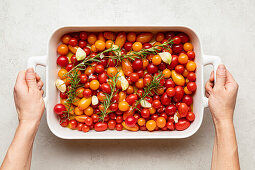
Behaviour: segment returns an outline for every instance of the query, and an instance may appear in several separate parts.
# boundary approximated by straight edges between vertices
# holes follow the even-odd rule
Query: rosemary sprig
[[[140,110],[136,107],[141,103],[141,101],[146,99],[144,98],[151,94],[152,90],[153,91],[157,94],[157,91],[156,90],[161,87],[162,87],[160,83],[161,79],[165,77],[164,76],[162,72],[160,74],[156,75],[154,75],[150,84],[149,83],[147,87],[145,87],[144,92],[139,100],[138,99],[134,107],[133,106],[133,110],[135,109]]]
[[[120,77],[116,74],[115,76],[109,77],[110,81],[108,81],[109,84],[111,89],[111,93],[110,94],[106,93],[105,94],[105,98],[103,102],[103,109],[100,113],[100,120],[103,121],[104,121],[105,116],[110,113],[113,112],[108,110],[111,105],[113,102],[111,101],[113,97],[117,92],[117,90],[115,90],[117,82],[119,78]]]

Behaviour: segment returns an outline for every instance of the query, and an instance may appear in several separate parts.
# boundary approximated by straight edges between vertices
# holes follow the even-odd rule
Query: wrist
[[[233,120],[229,119],[223,119],[221,120],[214,120],[214,123],[216,131],[220,131],[224,130],[222,131],[227,131],[229,129],[233,129],[234,127]]]
[[[40,121],[34,120],[20,120],[19,122],[19,126],[20,128],[24,128],[32,130],[35,129],[33,130],[37,130],[40,124]]]

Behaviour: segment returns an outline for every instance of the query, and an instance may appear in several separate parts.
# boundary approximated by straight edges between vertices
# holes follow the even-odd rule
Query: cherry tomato
[[[156,109],[160,108],[161,104],[162,103],[158,100],[154,100],[152,103],[152,107],[154,107]]]
[[[79,43],[79,47],[81,48],[85,48],[87,44],[87,42],[83,40],[80,40]]]
[[[188,73],[187,77],[190,82],[192,82],[196,81],[196,74],[193,72],[189,72],[189,75]]]
[[[175,114],[177,109],[175,105],[171,104],[167,106],[166,105],[165,111],[167,115],[171,116]]]
[[[186,103],[180,103],[180,104],[178,108],[178,113],[179,113],[181,117],[186,117],[186,116],[188,112],[188,107]]]
[[[82,131],[82,129],[84,125],[83,123],[78,123],[77,128],[79,131]]]
[[[97,122],[94,127],[96,131],[105,131],[107,128],[107,124],[104,122]]]
[[[156,41],[158,42],[162,42],[164,40],[165,36],[163,33],[160,32],[156,34]]]
[[[80,82],[84,84],[86,83],[88,79],[87,75],[83,74],[81,74],[80,78]]]
[[[185,68],[184,67],[183,65],[177,65],[175,68],[176,73],[181,74],[183,73]]]
[[[114,67],[108,67],[107,71],[107,75],[111,77],[115,76],[117,73],[117,69]]]
[[[137,94],[129,94],[131,95],[127,96],[126,101],[129,105],[131,105],[137,101],[138,99],[138,98]]]
[[[95,90],[97,90],[98,89],[100,85],[98,81],[99,80],[92,80],[90,83],[90,89]]]
[[[89,126],[85,125],[83,125],[82,130],[82,131],[86,133],[87,132],[90,130]]]
[[[178,62],[181,64],[186,64],[188,61],[188,56],[185,54],[180,54],[178,58]]]
[[[86,40],[88,36],[86,32],[82,31],[83,32],[80,32],[79,36],[81,40]]]
[[[101,90],[105,93],[110,94],[111,92],[111,88],[109,84],[107,83],[103,83],[100,87]]]
[[[117,131],[121,131],[123,129],[123,125],[122,124],[118,124],[117,123],[116,128]]]
[[[136,82],[139,80],[139,76],[138,73],[131,73],[130,76],[131,81]]]
[[[188,112],[187,117],[186,115],[186,119],[190,121],[190,122],[194,121],[195,117],[195,114],[192,112]]]
[[[103,51],[105,48],[105,42],[101,40],[97,40],[95,43],[96,50],[97,48],[99,51]]]
[[[148,73],[153,74],[158,72],[158,67],[153,64],[150,63],[147,67],[147,69]]]
[[[171,63],[168,67],[168,69],[173,70],[178,64],[178,56],[176,55],[172,55],[172,62]]]
[[[158,117],[156,121],[157,126],[160,128],[162,128],[166,126],[166,119],[163,117]]]
[[[91,117],[93,121],[93,123],[99,122],[98,121],[99,119],[99,115],[97,114],[92,114]]]
[[[53,107],[55,108],[53,109],[55,113],[59,115],[63,114],[66,110],[66,107],[62,104],[57,104]]]
[[[71,38],[71,36],[67,34],[65,34],[61,39],[62,43],[66,44],[67,46]]]
[[[143,43],[143,48],[146,49],[152,48],[152,45],[149,43],[145,43],[144,45]]]
[[[112,103],[109,108],[111,111],[115,111],[115,113],[118,109],[118,104],[116,103]]]
[[[167,32],[166,34],[165,32],[165,37],[168,41],[168,39],[172,39],[175,35],[175,33],[173,32]]]
[[[129,127],[134,127],[136,125],[137,121],[137,118],[136,120],[134,116],[128,116],[125,120],[125,124]]]
[[[146,119],[150,117],[150,113],[149,109],[142,109],[141,114],[142,117]]]
[[[193,60],[195,57],[195,52],[193,51],[189,51],[188,50],[187,55],[190,60]]]
[[[139,80],[135,83],[136,87],[140,89],[144,87],[144,83],[143,79],[137,79]]]
[[[167,104],[168,106],[171,102],[171,98],[168,97],[167,93],[164,93],[161,97],[161,103],[166,106]]]
[[[99,64],[95,66],[95,72],[99,74],[104,72],[104,66],[100,64]]]
[[[125,101],[121,101],[118,106],[120,111],[127,111],[129,108],[129,104]]]
[[[196,70],[196,63],[193,61],[188,61],[188,63],[186,65],[187,70],[191,72]]]
[[[154,120],[150,120],[146,122],[146,127],[149,131],[153,131],[156,127],[156,122]]]
[[[116,119],[117,124],[118,123],[122,123],[123,121],[123,117],[121,116],[117,116]]]
[[[175,129],[174,124],[173,122],[167,122],[166,125],[169,130],[174,130]]]
[[[189,51],[193,50],[193,45],[192,44],[187,42],[187,43],[184,44],[183,47],[185,51]]]
[[[136,59],[132,62],[132,66],[135,71],[138,71],[143,69],[143,61],[140,59]]]
[[[62,55],[63,56],[59,56],[57,59],[57,64],[62,67],[66,67],[69,62],[67,57]]]
[[[176,44],[180,44],[181,42],[181,38],[179,36],[175,36],[174,38],[173,36],[173,43]]]
[[[190,122],[186,119],[185,118],[181,118],[181,120],[180,118],[176,124],[175,122],[175,126],[176,130],[181,131],[185,130],[186,129],[190,126]]]
[[[173,97],[175,94],[175,88],[171,87],[169,87],[166,91],[166,93],[169,97]]]
[[[72,69],[73,65],[74,64],[68,63],[70,64],[67,64],[66,68],[65,68],[68,72]]]
[[[154,55],[152,59],[152,63],[155,65],[159,65],[160,64],[162,60],[160,56],[158,55]]]
[[[83,94],[84,97],[87,98],[91,96],[92,95],[92,91],[89,89],[84,89]]]
[[[184,95],[184,91],[182,87],[180,86],[176,86],[175,89],[175,96],[174,97],[177,101],[176,102],[180,101],[183,97]]]
[[[183,48],[183,45],[181,44],[176,44],[178,45],[174,45],[173,44],[172,49],[174,53],[178,53],[182,52]]]
[[[188,90],[192,92],[195,92],[197,88],[197,86],[195,82],[189,82],[187,85]]]
[[[69,123],[69,127],[74,130],[75,128],[76,130],[77,125],[77,121],[73,119],[74,120],[70,120]]]
[[[70,45],[74,47],[78,44],[78,40],[75,38],[71,38],[69,42],[69,46]]]
[[[67,45],[63,44],[62,44],[58,46],[57,51],[60,55],[66,55],[68,53],[68,49]]]
[[[67,127],[69,123],[69,119],[65,118],[67,119],[61,119],[60,121],[60,125],[63,127]]]
[[[164,69],[162,73],[163,73],[165,79],[166,78],[170,78],[171,76],[171,71],[168,69]]]
[[[126,42],[124,45],[125,50],[127,51],[131,51],[133,45],[134,44],[130,42]]]
[[[185,43],[189,41],[189,38],[187,34],[183,33],[178,33],[177,36],[179,36],[181,38],[181,42],[184,43]]]
[[[184,98],[183,96],[182,102],[187,104],[189,107],[193,102],[193,100],[191,96],[189,95],[184,95]]]
[[[114,130],[116,126],[116,121],[114,120],[109,120],[108,123],[108,128],[112,130]]]
[[[68,97],[68,95],[66,93],[60,92],[60,98],[65,99],[69,98]]]
[[[95,34],[94,33],[90,33],[88,36],[87,40],[90,45],[92,45],[96,42],[97,38]]]
[[[175,83],[172,81],[174,80],[168,79],[166,81],[165,79],[165,84],[164,85],[166,88],[175,87]]]

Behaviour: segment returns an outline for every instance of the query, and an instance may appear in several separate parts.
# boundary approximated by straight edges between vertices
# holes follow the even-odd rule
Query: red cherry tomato
[[[145,118],[145,119],[150,117],[150,113],[149,109],[142,109],[141,114],[142,117]]]
[[[152,45],[149,43],[145,43],[144,45],[143,43],[143,48],[146,49],[152,48]]]
[[[101,90],[105,93],[110,94],[111,92],[111,88],[109,84],[107,83],[103,83],[100,87]]]
[[[65,69],[69,72],[73,67],[73,64],[72,63],[70,63],[68,64],[67,65]]]
[[[62,67],[66,67],[67,66],[69,62],[67,57],[62,55],[58,57],[57,60],[57,64]]]
[[[180,44],[181,42],[181,38],[179,36],[175,36],[174,38],[173,36],[173,43],[176,44]]]
[[[175,126],[176,130],[181,131],[185,130],[186,129],[190,126],[190,122],[186,119],[185,118],[181,118],[181,120],[180,118],[176,124],[175,122]]]
[[[134,127],[136,125],[137,121],[137,119],[133,116],[128,116],[125,120],[125,124],[129,127]]]
[[[80,77],[80,82],[84,84],[87,82],[88,78],[86,74],[81,74]]]
[[[124,49],[127,51],[131,51],[133,43],[131,42],[126,42],[124,45]]]
[[[169,87],[168,89],[167,87],[166,93],[169,97],[173,97],[175,94],[175,88],[171,87]]]
[[[182,74],[183,73],[185,69],[183,65],[178,65],[175,67],[175,71],[180,74]]]
[[[99,119],[99,115],[97,114],[92,114],[91,117],[93,121],[93,123],[99,122],[98,121]]]
[[[78,123],[77,128],[79,131],[82,131],[82,129],[84,125],[83,123]]]
[[[171,104],[167,106],[166,105],[165,111],[167,115],[171,116],[175,114],[177,109],[175,105]]]
[[[174,130],[175,129],[174,124],[173,122],[167,122],[166,125],[169,130]]]
[[[170,65],[168,65],[168,69],[172,70],[177,66],[179,62],[178,61],[178,56],[176,55],[172,55],[172,60]]]
[[[137,101],[138,99],[138,98],[137,94],[130,94],[130,95],[126,97],[126,102],[130,105],[131,105]]]
[[[105,131],[107,128],[107,123],[103,122],[100,122],[96,123],[94,127],[96,131],[100,132],[101,131]]]
[[[75,38],[71,38],[69,42],[69,46],[70,45],[74,47],[78,44],[78,40]]]
[[[122,124],[117,124],[116,126],[116,130],[119,131],[121,131],[123,128]]]
[[[188,112],[188,107],[186,103],[180,103],[180,105],[178,107],[178,113],[179,113],[181,117],[186,117]]]
[[[156,108],[156,109],[160,108],[161,104],[162,103],[158,100],[154,100],[152,103],[152,107]]]
[[[189,38],[187,34],[183,33],[178,33],[177,36],[179,36],[181,40],[182,43],[185,43],[189,41]]]
[[[53,110],[54,110],[55,113],[59,115],[63,114],[66,110],[66,107],[62,104],[56,104]]]
[[[194,72],[190,72],[189,74],[188,72],[187,79],[191,82],[197,81],[196,80],[196,74]]]
[[[183,48],[183,45],[181,44],[176,44],[178,45],[174,45],[173,44],[172,49],[174,53],[178,53],[182,52]]]
[[[132,66],[135,71],[138,71],[143,69],[143,63],[141,59],[136,59],[132,62]]]
[[[98,64],[97,66],[96,64],[95,71],[95,72],[99,74],[104,72],[104,66],[100,64]]]
[[[117,124],[118,123],[122,123],[123,121],[123,117],[121,116],[117,116],[116,119]]]
[[[187,117],[186,115],[186,119],[190,121],[190,122],[194,121],[195,117],[195,114],[192,112],[188,112]]]
[[[87,42],[83,40],[80,40],[79,43],[79,47],[81,48],[85,48],[87,44]]]
[[[83,93],[83,97],[87,98],[91,96],[92,95],[92,91],[89,89],[84,89]]]
[[[149,77],[145,77],[143,80],[144,85],[147,86],[151,83],[152,78]]]
[[[85,120],[85,124],[89,126],[92,125],[93,121],[93,120],[91,117],[87,117]]]
[[[85,32],[84,31],[80,32],[79,36],[81,40],[86,40],[88,36],[89,35]]]
[[[109,120],[108,124],[108,128],[112,130],[114,130],[116,126],[116,121],[112,120]]]
[[[177,103],[179,101],[183,98],[184,94],[184,89],[180,86],[176,86],[175,89],[175,95],[174,97]]]
[[[60,92],[60,98],[65,99],[69,98],[68,97],[68,95],[66,93]]]
[[[194,82],[189,82],[187,85],[188,90],[192,92],[195,92],[197,88],[196,83]]]
[[[161,97],[161,103],[166,106],[167,104],[168,106],[171,102],[171,98],[168,97],[167,93],[164,93]]]
[[[67,127],[69,123],[69,119],[65,118],[67,119],[61,119],[60,121],[60,125],[63,127]]]
[[[87,57],[88,56],[89,56],[91,52],[90,48],[86,47],[84,47],[83,49],[85,52]]]
[[[168,79],[166,81],[165,79],[165,84],[164,85],[166,88],[175,87],[175,83],[172,81],[174,80]]]
[[[131,73],[130,76],[131,81],[133,82],[137,82],[139,80],[139,76],[138,73]]]
[[[182,102],[187,104],[189,107],[193,102],[193,98],[189,95],[185,95],[182,100]]]
[[[106,74],[107,73],[101,73],[103,74],[99,74],[98,77],[99,82],[102,84],[107,82],[107,78],[108,78]]]
[[[74,120],[70,120],[69,123],[70,128],[74,130],[75,128],[76,130],[77,125],[77,121],[73,119]]]
[[[147,69],[148,73],[153,74],[158,72],[158,67],[151,63],[147,66]]]
[[[193,51],[189,51],[188,50],[187,55],[190,60],[194,60],[195,56],[195,52]]]
[[[84,125],[82,129],[82,131],[86,133],[87,132],[90,130],[90,127],[86,125]]]

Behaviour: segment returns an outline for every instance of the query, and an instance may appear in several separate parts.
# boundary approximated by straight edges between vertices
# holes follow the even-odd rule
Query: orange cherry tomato
[[[153,131],[156,127],[156,122],[154,120],[150,120],[146,122],[146,127],[149,131]]]
[[[68,45],[68,48],[74,55],[77,51],[78,47],[74,47],[70,45]]]
[[[105,100],[106,96],[103,92],[98,92],[97,95],[98,100],[101,102],[103,102]]]
[[[185,71],[181,74],[185,77],[187,77],[189,73],[190,72],[186,69],[183,70]]]
[[[120,32],[117,36],[115,41],[115,45],[117,45],[121,48],[122,48],[126,41],[126,33],[124,32]]]
[[[126,91],[128,95],[129,94],[135,93],[134,92],[134,87],[133,86],[129,86]]]
[[[152,63],[155,65],[159,65],[160,64],[162,60],[160,56],[158,55],[154,55],[152,59]]]
[[[66,76],[67,70],[65,69],[61,69],[58,71],[58,76],[61,77],[59,78],[63,80],[63,79],[67,78],[67,74]]]
[[[67,45],[63,44],[62,44],[58,46],[57,51],[60,55],[67,55],[68,53],[68,49]]]
[[[161,42],[165,39],[165,37],[163,33],[160,32],[156,34],[156,41]]]
[[[88,66],[85,71],[85,74],[88,76],[94,73],[95,71],[95,67],[92,66]]]
[[[75,120],[79,122],[84,123],[85,121],[88,117],[85,115],[78,115],[80,116],[75,116]]]
[[[98,50],[94,44],[92,45],[91,46],[91,51],[94,52],[98,52]]]
[[[146,33],[142,33],[138,34],[137,38],[136,39],[137,42],[141,42],[142,44],[150,42],[153,37],[153,34],[149,32],[144,32]]]
[[[187,43],[184,44],[183,47],[185,51],[192,51],[193,49],[193,45],[192,44],[187,42]]]
[[[191,71],[195,71],[196,69],[196,63],[193,61],[189,61],[186,65],[187,70],[191,72]]]
[[[63,35],[61,39],[62,43],[63,43],[67,45],[68,45],[71,38],[71,36],[67,34],[64,35],[64,37]]]
[[[84,112],[77,107],[74,108],[74,113],[77,115],[82,115],[83,113]]]
[[[81,98],[75,97],[72,103],[73,105],[78,106],[80,99]]]
[[[117,69],[114,67],[108,67],[107,70],[107,75],[111,77],[115,76],[117,73]]]
[[[163,117],[158,117],[156,123],[159,128],[161,128],[165,127],[166,123],[166,119]]]
[[[139,126],[144,126],[146,122],[144,118],[139,118],[137,123],[138,123]]]
[[[165,90],[164,91],[164,87],[159,87],[156,91],[158,95],[162,95],[163,94]]]
[[[91,116],[93,113],[93,108],[90,106],[84,110],[84,114],[88,116]]]
[[[172,78],[175,84],[180,86],[184,86],[185,85],[185,81],[184,77],[180,74],[176,73],[173,69],[172,74]]]
[[[150,107],[149,110],[150,114],[155,114],[156,113],[156,109],[154,107]]]
[[[120,103],[119,101],[118,107],[120,111],[127,111],[128,110],[130,106],[129,105],[126,101],[121,101]]]
[[[132,72],[133,74],[133,69],[132,65],[130,61],[126,59],[125,59],[123,60],[122,61],[122,68],[124,75],[129,76]]]
[[[132,49],[137,52],[141,50],[143,47],[141,42],[136,42],[132,45]]]
[[[126,93],[121,91],[119,94],[119,102],[124,101],[126,97]]]
[[[90,89],[95,90],[97,90],[98,89],[100,85],[98,80],[92,80],[90,83]]]
[[[145,68],[147,67],[149,63],[148,59],[143,59],[143,69],[147,69]]]
[[[76,91],[77,97],[82,98],[83,96],[84,88],[82,87],[78,88]]]
[[[105,40],[104,36],[102,32],[101,31],[98,35],[98,38],[97,39],[102,41],[105,42]]]
[[[137,79],[139,80],[135,83],[136,87],[140,89],[144,87],[144,82],[142,78],[139,78],[141,79]]]
[[[111,40],[107,40],[105,44],[105,45],[107,49],[111,48],[114,44],[115,43]]]
[[[90,33],[88,36],[88,39],[87,40],[90,45],[92,45],[96,42],[97,38],[95,34],[94,33]]]
[[[192,94],[192,92],[188,90],[187,86],[185,87],[184,88],[184,93],[187,94]]]
[[[92,101],[92,98],[90,97],[88,98],[82,98],[79,102],[78,106],[80,110],[84,110],[88,107],[89,107]]]
[[[179,63],[182,64],[186,64],[188,61],[188,56],[185,54],[180,54],[178,58]]]
[[[104,50],[106,45],[105,46],[105,42],[101,40],[97,40],[95,43],[95,47],[100,51],[103,51]]]
[[[162,44],[159,42],[156,42],[152,45],[155,46]],[[159,50],[162,50],[162,47],[155,47]]]
[[[68,77],[65,79],[62,80],[64,81],[66,85],[70,85],[71,79],[72,78]]]
[[[131,32],[127,34],[127,40],[130,42],[135,42],[136,38],[136,34],[133,32]]]
[[[168,69],[164,69],[163,72],[162,72],[165,78],[170,78],[171,76],[171,71]]]

